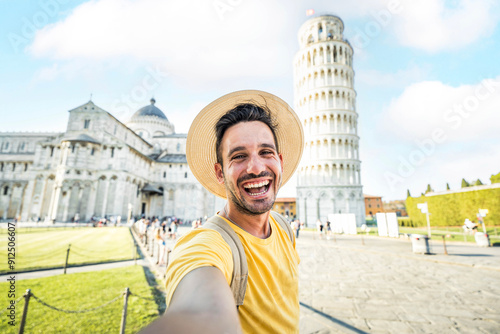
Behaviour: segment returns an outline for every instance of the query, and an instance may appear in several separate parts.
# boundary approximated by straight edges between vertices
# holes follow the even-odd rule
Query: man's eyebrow
[[[230,157],[234,152],[243,150],[246,148],[243,146],[238,146],[233,148],[228,152],[227,156]]]
[[[260,147],[264,147],[272,149],[276,151],[276,149],[275,145],[266,143],[262,143],[260,146]]]

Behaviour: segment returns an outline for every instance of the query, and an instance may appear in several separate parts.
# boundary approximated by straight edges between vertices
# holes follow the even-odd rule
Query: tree
[[[461,188],[465,188],[470,186],[470,185],[464,178],[462,179]]]
[[[407,198],[411,197],[410,191],[411,190],[407,189]]]
[[[446,183],[446,189],[449,190],[450,190],[450,188],[449,183]]]
[[[500,171],[498,174],[494,175],[493,174],[490,178],[490,180],[492,184],[495,183],[500,183]]]
[[[473,185],[475,186],[482,185],[484,184],[479,180],[481,179],[477,179],[474,183]]]
[[[425,192],[426,193],[428,193],[433,192],[433,191],[430,184],[429,185],[428,183],[427,188]]]

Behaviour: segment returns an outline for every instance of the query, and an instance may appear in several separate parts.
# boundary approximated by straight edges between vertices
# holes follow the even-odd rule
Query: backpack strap
[[[233,272],[230,286],[237,306],[243,305],[247,285],[248,275],[248,267],[245,252],[243,246],[239,237],[226,220],[217,215],[214,215],[206,221],[203,227],[218,231],[224,240],[230,247],[233,259]],[[275,220],[287,234],[293,245],[295,238],[295,236],[290,225],[283,216],[276,212],[271,211],[271,215]]]
[[[225,242],[229,245],[233,258],[233,271],[231,283],[230,285],[235,301],[237,307],[243,304],[247,285],[248,275],[248,267],[245,252],[241,241],[236,233],[228,223],[224,219],[217,215],[215,215],[207,220],[202,227],[212,229],[220,233]]]
[[[271,214],[277,223],[278,222],[282,229],[286,232],[289,237],[292,244],[293,245],[295,240],[295,236],[292,229],[290,225],[284,217],[280,214],[274,211],[271,211]]]

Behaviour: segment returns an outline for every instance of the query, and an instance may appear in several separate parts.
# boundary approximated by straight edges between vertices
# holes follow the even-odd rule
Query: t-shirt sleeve
[[[166,275],[166,302],[167,308],[175,290],[184,276],[193,270],[202,267],[211,266],[216,267],[222,271],[229,286],[231,282],[233,269],[233,261],[230,246],[226,243],[218,232],[210,229],[199,228],[190,232],[178,240],[171,255]]]

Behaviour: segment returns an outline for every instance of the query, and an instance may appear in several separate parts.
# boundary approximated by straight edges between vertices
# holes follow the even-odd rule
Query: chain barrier
[[[149,300],[157,302],[156,301],[156,299],[154,298],[140,296],[134,293],[130,292],[129,294],[130,296],[134,296],[141,299],[145,300]],[[166,295],[164,294],[163,294],[164,296]]]
[[[58,250],[51,252],[45,253],[47,254],[28,255],[22,254],[24,255],[19,254],[20,259],[21,258],[32,259],[39,259],[44,258],[46,259],[51,258],[56,256],[60,256],[62,254],[67,250],[65,249],[63,250]]]
[[[106,256],[88,255],[79,253],[72,250],[70,254],[70,255],[75,254],[73,255],[78,255],[82,257],[84,257],[88,259],[105,260],[109,260],[105,262],[121,261],[124,260],[129,260],[134,259],[129,255],[122,255],[125,257],[121,258],[118,256],[111,258]],[[77,264],[79,263],[72,263],[72,265]]]
[[[75,249],[83,252],[96,253],[107,253],[114,252],[120,250],[127,249],[128,246],[119,247],[110,249],[102,249],[96,250],[83,248],[77,247],[79,246],[72,245],[71,248],[71,250]],[[130,247],[133,247],[133,244],[131,244]]]
[[[59,312],[70,313],[86,313],[94,311],[105,307],[116,301],[124,295],[124,293],[122,293],[116,297],[109,301],[99,306],[92,308],[80,310],[64,310],[48,304],[32,293],[31,296],[32,297],[38,302],[43,305],[52,309]]]
[[[109,259],[109,261],[114,261],[114,260],[106,256],[87,255],[82,254],[73,250],[70,251],[70,256],[73,255],[77,255],[88,258],[93,259]],[[128,255],[127,259],[129,259],[131,257]]]
[[[31,293],[31,297],[32,297],[38,302],[43,305],[52,309],[59,312],[70,313],[86,313],[94,311],[105,307],[111,304],[116,301],[124,295],[124,293],[122,293],[116,297],[109,301],[99,306],[91,308],[80,310],[65,310],[51,305],[47,303],[35,295],[36,294]],[[130,291],[129,295],[145,300],[155,301],[156,302],[155,298],[141,296],[131,292]],[[25,297],[21,296],[14,302],[14,306]],[[0,311],[0,315],[7,311],[9,309],[6,308]]]
[[[16,305],[20,300],[24,298],[24,296],[19,297],[16,301],[15,301],[13,305]],[[7,311],[8,309],[8,307],[6,308],[1,311],[0,310],[0,315]]]

